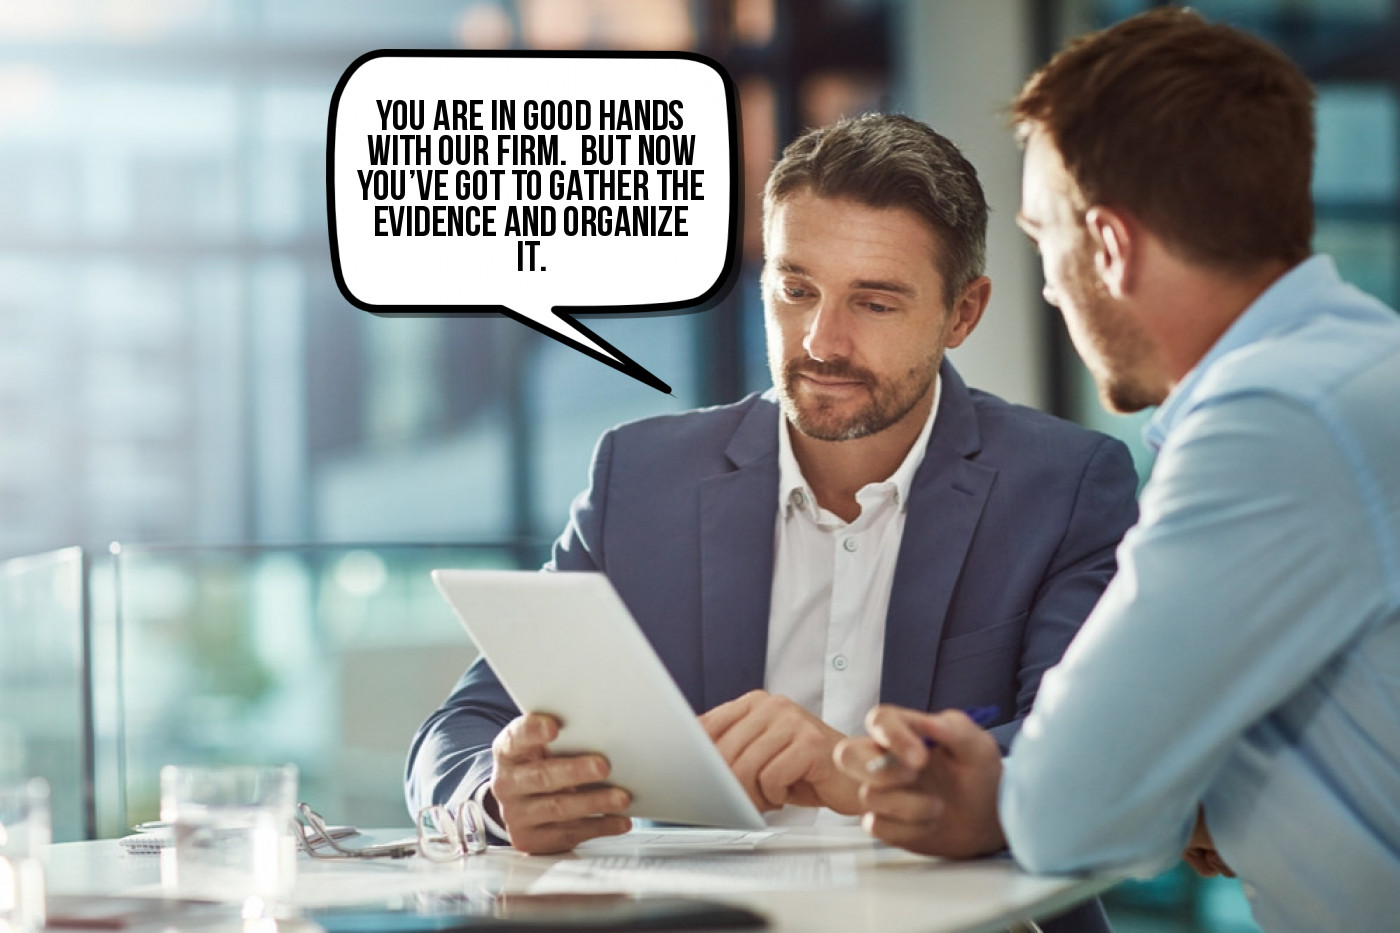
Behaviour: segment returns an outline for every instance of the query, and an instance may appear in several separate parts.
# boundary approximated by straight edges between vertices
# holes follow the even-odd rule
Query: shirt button
[[[843,655],[836,655],[831,662],[834,669],[838,671],[843,671],[847,668],[848,664],[847,658]]]
[[[843,540],[842,545],[845,551],[853,553],[858,549],[858,543],[854,537],[848,537]]]
[[[796,489],[791,492],[790,501],[791,505],[797,508],[802,508],[805,504],[805,494],[800,490]]]

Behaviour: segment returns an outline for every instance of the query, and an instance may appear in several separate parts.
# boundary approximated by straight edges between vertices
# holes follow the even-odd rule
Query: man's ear
[[[992,287],[990,278],[984,275],[979,277],[965,287],[955,300],[949,314],[945,344],[946,348],[956,348],[974,331],[989,301]]]
[[[1136,273],[1137,243],[1136,231],[1128,216],[1114,209],[1096,205],[1086,212],[1085,219],[1094,252],[1095,270],[1103,286],[1113,298],[1122,299],[1132,287]]]

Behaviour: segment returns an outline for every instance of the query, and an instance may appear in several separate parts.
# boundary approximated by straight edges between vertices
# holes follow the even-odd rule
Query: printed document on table
[[[697,851],[747,852],[760,849],[766,852],[827,850],[832,849],[871,851],[883,847],[854,826],[824,831],[803,827],[782,827],[763,830],[740,830],[677,826],[673,827],[643,827],[621,835],[596,838],[583,843],[574,850],[579,856],[624,855],[654,856],[663,853],[681,855]]]
[[[621,835],[595,838],[580,844],[574,851],[580,855],[632,853],[643,849],[650,855],[661,849],[689,849],[749,851],[778,835],[778,830],[735,830],[682,827],[636,829]]]
[[[532,893],[550,893],[625,890],[641,893],[709,894],[740,891],[830,888],[856,885],[856,852],[731,853],[701,851],[684,855],[587,855],[555,863],[529,888]]]

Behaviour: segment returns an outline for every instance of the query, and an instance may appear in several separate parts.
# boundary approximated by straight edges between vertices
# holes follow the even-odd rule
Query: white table
[[[714,897],[752,907],[769,916],[772,930],[794,933],[876,930],[886,933],[978,933],[1005,929],[1020,920],[1051,915],[1107,889],[1118,876],[1056,877],[1027,875],[1006,858],[951,862],[914,855],[873,842],[857,827],[790,828],[743,849],[659,847],[654,832],[645,846],[626,837],[560,857],[526,856],[504,848],[444,866],[417,857],[395,861],[320,862],[301,854],[293,902],[303,908],[369,902],[411,904],[416,898],[455,893],[483,896],[528,890],[559,865],[546,881],[593,873],[625,890],[654,892],[675,881],[677,891]],[[159,895],[160,856],[128,854],[111,840],[54,845],[49,852],[47,875],[50,894]],[[728,880],[706,873],[666,874],[702,856],[728,866],[733,876]],[[404,837],[404,830],[367,833],[368,841]],[[745,871],[732,872],[741,858]]]

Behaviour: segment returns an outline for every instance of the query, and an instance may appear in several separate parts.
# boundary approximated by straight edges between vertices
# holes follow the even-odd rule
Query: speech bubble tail
[[[557,310],[532,317],[509,310],[509,315],[533,329],[597,360],[665,394],[674,396],[670,386],[576,320],[573,315]]]

